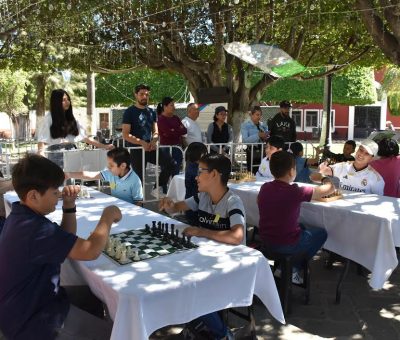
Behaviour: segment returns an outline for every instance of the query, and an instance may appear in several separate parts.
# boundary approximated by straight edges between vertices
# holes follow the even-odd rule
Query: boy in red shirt
[[[327,234],[325,229],[316,227],[308,227],[300,226],[298,221],[300,213],[300,207],[302,202],[307,202],[330,194],[336,189],[331,181],[324,177],[322,180],[322,185],[317,187],[305,186],[300,187],[296,184],[291,184],[296,176],[295,160],[292,154],[285,151],[278,151],[271,156],[270,165],[271,172],[275,179],[274,181],[264,183],[261,188],[258,197],[258,204],[260,217],[259,228],[260,236],[264,244],[274,251],[289,254],[303,251],[307,251],[308,259],[312,258],[326,241]],[[296,283],[302,283],[302,279],[299,274],[299,269],[294,267],[292,280]]]

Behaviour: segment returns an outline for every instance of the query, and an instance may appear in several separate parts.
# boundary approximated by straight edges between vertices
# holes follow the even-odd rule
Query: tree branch
[[[314,76],[307,77],[299,76],[301,77],[293,76],[293,78],[304,80],[308,80],[320,78],[337,72],[347,67],[353,62],[360,58],[369,51],[370,51],[371,47],[372,46],[366,46],[361,52],[356,55],[352,57],[346,62],[340,65],[335,66],[331,69],[330,70]]]
[[[356,7],[361,11],[361,16],[366,27],[368,31],[371,35],[376,44],[380,47],[388,59],[397,65],[400,65],[400,46],[398,41],[394,35],[388,31],[384,24],[382,19],[373,8],[373,3],[369,0],[356,0],[355,3]]]

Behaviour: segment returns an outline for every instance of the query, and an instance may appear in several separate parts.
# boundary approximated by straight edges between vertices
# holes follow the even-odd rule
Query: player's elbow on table
[[[79,238],[78,238],[73,247],[68,255],[68,258],[74,260],[84,261],[88,261],[97,259],[100,255],[103,249],[100,245],[90,240],[86,240]]]

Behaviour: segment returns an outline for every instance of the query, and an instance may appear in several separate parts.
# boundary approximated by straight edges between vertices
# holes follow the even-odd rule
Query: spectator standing
[[[183,118],[182,123],[186,128],[187,130],[187,134],[183,136],[184,138],[184,142],[185,146],[187,146],[192,143],[194,142],[198,142],[202,143],[203,142],[201,129],[197,122],[195,121],[198,119],[199,115],[199,109],[197,104],[195,103],[190,103],[187,107],[187,117]]]
[[[261,144],[265,142],[268,137],[267,133],[268,129],[261,120],[262,115],[262,111],[260,106],[254,106],[250,113],[250,119],[241,124],[241,129],[242,143],[260,143],[260,145],[248,145],[246,151],[246,155],[247,171],[251,171],[255,174],[258,170],[258,165],[260,164],[262,156],[262,148]],[[258,164],[254,167],[253,164]]]
[[[219,106],[215,108],[215,113],[213,118],[214,122],[210,123],[207,130],[207,143],[210,144],[214,143],[218,144],[223,143],[228,143],[232,142],[233,138],[233,132],[231,126],[225,122],[227,117],[228,112],[224,106]],[[210,145],[210,153],[223,153],[228,154],[230,149],[229,145]]]
[[[290,110],[293,105],[288,101],[281,101],[280,104],[280,112],[275,115],[272,119],[268,121],[268,126],[271,136],[279,135],[283,138],[285,142],[296,142],[296,126],[295,122],[289,115]]]
[[[157,122],[157,116],[154,110],[148,107],[150,92],[150,87],[144,84],[140,84],[135,87],[134,94],[136,103],[128,108],[124,113],[123,117],[122,132],[122,137],[126,142],[126,147],[142,147],[139,149],[131,149],[131,161],[132,167],[143,183],[143,167],[145,168],[148,162],[156,165],[156,155],[157,143],[159,136]],[[156,183],[152,191],[152,195],[156,197],[160,197],[166,194],[168,181],[175,167],[174,163],[171,157],[165,153],[159,152],[159,164],[163,165],[158,179],[160,191],[156,191]],[[144,151],[144,165],[142,156]]]
[[[187,133],[187,129],[182,123],[178,116],[174,115],[175,109],[174,100],[170,97],[164,97],[161,103],[159,103],[157,108],[158,120],[158,127],[160,139],[160,145],[166,145],[177,146],[182,147],[183,143],[182,136]],[[172,147],[172,157],[175,163],[174,171],[172,172],[172,176],[179,174],[183,159],[183,155],[181,149]],[[162,148],[161,151],[169,155],[171,154],[169,148]],[[163,164],[160,165],[163,167]]]
[[[370,163],[371,167],[375,169],[383,178],[385,183],[384,191],[384,195],[394,197],[400,198],[400,166],[399,145],[395,140],[391,139],[382,139],[378,144],[378,156],[380,156],[380,159],[374,160]]]
[[[84,142],[91,145],[109,150],[115,147],[112,144],[106,145],[87,137],[84,129],[75,118],[73,112],[71,100],[69,95],[64,89],[57,89],[52,91],[50,101],[50,112],[45,115],[43,123],[38,127],[38,153],[43,156],[45,155],[45,147],[47,144],[47,151],[52,151],[48,154],[48,158],[63,168],[63,155],[62,150],[67,150],[76,149],[75,143],[80,142]]]

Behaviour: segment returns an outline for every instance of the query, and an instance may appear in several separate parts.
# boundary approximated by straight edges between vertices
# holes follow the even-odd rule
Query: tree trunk
[[[93,125],[94,121],[93,117],[95,113],[95,74],[92,72],[88,72],[87,75],[87,135],[93,135],[96,127],[94,126]]]
[[[37,117],[42,117],[44,116],[46,107],[45,106],[45,92],[46,88],[47,76],[43,74],[39,74],[35,77],[36,83],[36,90],[37,94],[36,103],[36,113]]]

